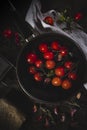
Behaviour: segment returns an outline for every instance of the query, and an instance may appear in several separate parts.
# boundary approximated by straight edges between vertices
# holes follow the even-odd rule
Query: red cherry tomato
[[[52,80],[52,85],[58,87],[56,86],[61,86],[62,82],[61,78],[57,77],[54,77]]]
[[[29,73],[34,74],[37,72],[35,66],[30,66],[28,70]]]
[[[31,64],[35,63],[35,62],[37,59],[37,55],[34,53],[29,53],[27,56],[27,62]]]
[[[34,74],[34,79],[37,81],[41,81],[42,79],[42,73],[36,72],[38,73]]]
[[[62,85],[61,85],[63,89],[67,89],[66,90],[71,88],[72,84],[71,83],[68,79],[65,79],[62,83]]]
[[[66,61],[64,65],[67,69],[71,69],[73,65],[73,62],[71,61]]]
[[[46,43],[41,43],[39,46],[39,48],[40,52],[44,53],[48,51],[48,47]]]
[[[12,30],[8,29],[4,30],[3,33],[4,37],[9,38],[11,38],[12,34]]]
[[[51,43],[51,48],[54,50],[59,50],[60,48],[60,46],[58,42],[56,41],[55,41]]]
[[[45,17],[45,19],[43,21],[48,24],[53,25],[54,23],[54,21],[52,17],[49,16]]]
[[[65,72],[64,67],[57,67],[55,70],[55,74],[60,77],[64,76]]]
[[[76,80],[77,78],[77,74],[74,72],[72,72],[68,74],[68,78],[73,79],[71,80]]]
[[[46,68],[49,69],[53,69],[55,66],[55,61],[51,60],[47,60],[46,63]]]
[[[63,47],[61,47],[60,52],[60,53],[62,56],[66,56],[68,53],[68,52],[67,48]]]
[[[83,16],[83,14],[79,12],[77,14],[76,12],[75,19],[76,20],[81,20]]]
[[[41,67],[43,63],[42,60],[36,60],[35,65],[38,69],[39,68]]]
[[[54,56],[53,52],[49,51],[49,52],[44,53],[44,58],[48,60],[50,60],[54,58]]]

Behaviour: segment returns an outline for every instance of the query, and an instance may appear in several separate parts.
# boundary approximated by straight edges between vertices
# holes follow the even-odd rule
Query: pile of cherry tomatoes
[[[49,44],[45,43],[40,43],[37,48],[40,53],[40,54],[42,57],[42,58],[36,53],[38,52],[33,51],[28,53],[27,58],[27,62],[29,65],[28,69],[28,73],[32,75],[36,82],[42,82],[48,85],[50,84],[54,87],[61,87],[66,90],[70,89],[72,87],[72,83],[76,81],[77,77],[76,64],[72,59],[73,59],[73,55],[68,49],[68,48],[63,45],[62,45],[57,41],[53,41]]]

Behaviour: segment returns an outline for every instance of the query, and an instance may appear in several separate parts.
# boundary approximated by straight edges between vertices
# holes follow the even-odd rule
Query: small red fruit
[[[9,29],[7,29],[3,31],[3,33],[4,37],[9,38],[11,38],[12,35],[12,31]]]
[[[46,17],[45,17],[43,21],[48,24],[51,25],[55,24],[54,23],[54,21],[52,17],[48,16]]]
[[[42,79],[42,73],[36,72],[38,73],[34,74],[34,79],[37,81],[41,81]]]
[[[52,80],[52,85],[58,87],[56,86],[61,86],[62,82],[61,78],[57,77],[54,77]]]
[[[64,76],[65,72],[64,67],[57,67],[55,70],[55,74],[60,77]]]
[[[42,60],[36,60],[35,65],[37,68],[43,67],[42,66],[43,63]]]
[[[51,48],[54,50],[59,50],[60,48],[60,46],[58,42],[56,41],[55,41],[51,43]]]
[[[76,80],[77,78],[77,76],[75,72],[72,72],[68,74],[68,78],[73,79],[71,80]]]
[[[75,16],[75,20],[79,20],[82,19],[83,15],[82,13],[78,12]]]
[[[49,52],[44,53],[44,58],[48,60],[50,60],[54,58],[54,56],[53,52],[49,51]]]
[[[48,47],[46,43],[41,43],[39,46],[39,48],[40,52],[44,53],[48,51]]]
[[[62,85],[61,85],[63,89],[67,89],[66,90],[71,88],[72,84],[71,83],[68,79],[65,79],[62,83]]]
[[[27,56],[27,62],[31,64],[35,63],[35,62],[37,59],[37,55],[34,53],[29,53]]]
[[[55,61],[51,60],[47,60],[46,63],[46,68],[49,69],[53,69],[55,66]]]
[[[71,61],[66,61],[64,65],[67,69],[71,69],[73,65],[73,62]]]
[[[66,56],[68,53],[68,52],[67,48],[63,47],[61,47],[60,52],[60,53],[62,56]]]

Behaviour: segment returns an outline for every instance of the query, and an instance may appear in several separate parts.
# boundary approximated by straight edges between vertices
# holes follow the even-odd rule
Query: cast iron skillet
[[[41,103],[57,104],[58,103],[66,100],[72,97],[77,91],[83,87],[85,75],[86,63],[86,58],[80,46],[77,46],[75,42],[69,38],[63,35],[54,33],[48,33],[46,34],[42,34],[37,36],[33,38],[24,46],[19,54],[17,61],[17,77],[21,88],[26,95],[32,99],[34,99],[36,102]],[[74,55],[75,57],[79,62],[78,69],[78,73],[79,77],[77,81],[74,83],[72,88],[68,90],[64,90],[59,87],[53,87],[52,85],[46,86],[43,82],[39,82],[39,83],[35,81],[31,75],[31,74],[28,73],[26,68],[28,68],[29,64],[27,64],[26,59],[27,52],[28,53],[33,51],[33,50],[37,52],[38,55],[40,55],[37,49],[38,45],[43,42],[48,42],[46,43],[50,44],[50,42],[54,41],[57,40],[62,44],[68,48]]]

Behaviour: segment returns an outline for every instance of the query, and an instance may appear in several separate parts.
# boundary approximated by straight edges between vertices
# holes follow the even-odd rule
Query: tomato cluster
[[[51,44],[44,43],[40,43],[37,48],[39,53],[40,53],[40,57],[35,51],[30,53],[28,53],[27,58],[27,62],[29,65],[28,69],[28,73],[32,74],[32,75],[35,80],[36,81],[40,82],[41,81],[46,84],[48,85],[50,84],[55,87],[57,87],[61,86],[62,88],[67,90],[68,89],[72,87],[73,82],[77,79],[76,64],[72,59],[73,59],[73,53],[71,56],[71,52],[68,49],[68,47],[66,47],[63,45],[62,45],[57,41],[53,41],[49,43]]]

